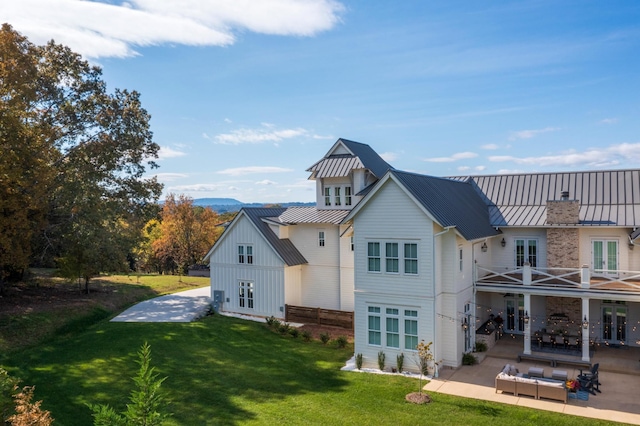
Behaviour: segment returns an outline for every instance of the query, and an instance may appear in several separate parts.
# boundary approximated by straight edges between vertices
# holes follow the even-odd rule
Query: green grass
[[[137,351],[145,340],[151,345],[153,365],[161,376],[167,376],[163,389],[172,402],[167,408],[173,414],[171,425],[274,425],[288,425],[439,424],[495,425],[500,424],[541,425],[608,424],[603,422],[508,405],[504,405],[432,393],[433,403],[421,406],[405,403],[405,395],[418,389],[417,380],[404,377],[339,371],[353,352],[352,345],[342,350],[316,341],[308,343],[272,332],[263,324],[213,315],[194,323],[139,324],[135,323],[110,323],[103,319],[79,332],[29,349],[0,356],[0,363],[28,384],[36,384],[36,399],[43,400],[43,408],[50,410],[58,425],[91,425],[91,414],[85,403],[107,403],[119,410],[124,410],[137,368]]]
[[[54,276],[52,270],[36,270],[31,280],[9,288],[2,302],[17,306],[25,306],[17,313],[6,314],[0,306],[0,352],[20,351],[31,346],[37,346],[42,342],[84,330],[87,326],[114,315],[135,303],[156,296],[209,285],[209,278],[148,275],[111,275],[94,278],[90,283],[90,295],[84,295],[76,283],[70,283]]]

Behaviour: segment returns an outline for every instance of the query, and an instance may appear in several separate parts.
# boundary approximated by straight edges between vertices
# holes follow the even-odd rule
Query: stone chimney
[[[580,205],[578,200],[569,200],[569,191],[562,191],[560,200],[548,200],[546,212],[547,214],[546,223],[550,225],[570,225],[579,223],[579,213]]]
[[[578,229],[574,227],[551,227],[547,229],[547,266],[550,268],[579,268],[579,236]],[[569,191],[562,191],[560,200],[547,200],[547,216],[546,223],[549,225],[575,225],[579,223],[579,213],[580,205],[578,200],[569,200]]]

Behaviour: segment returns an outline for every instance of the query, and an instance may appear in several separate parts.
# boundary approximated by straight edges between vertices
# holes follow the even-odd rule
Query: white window
[[[386,347],[398,348],[400,347],[399,338],[399,320],[398,316],[399,310],[396,308],[386,308]]]
[[[352,235],[350,238],[350,247],[351,251],[354,251],[354,238]]]
[[[325,207],[326,206],[330,206],[331,204],[331,191],[329,187],[325,187],[324,190]]]
[[[386,270],[387,273],[398,273],[399,271],[398,247],[398,243],[387,242],[385,245]]]
[[[418,323],[417,319],[418,313],[416,310],[404,310],[404,318],[405,316],[404,325],[405,349],[410,350],[416,350],[418,343]]]
[[[243,264],[253,264],[253,247],[250,245],[238,245],[238,263]]]
[[[345,205],[348,206],[352,205],[352,197],[351,188],[352,187],[348,186],[344,188],[345,190]]]
[[[418,263],[417,248],[417,244],[413,243],[404,243],[404,274],[418,274]]]
[[[529,263],[532,268],[537,266],[537,239],[529,239],[523,238],[521,239],[515,239],[515,247],[516,267],[523,267],[525,262]]]
[[[318,231],[318,244],[320,247],[324,247],[325,245],[325,232],[323,231]]]
[[[380,315],[381,309],[380,307],[369,306],[368,309],[369,314],[368,317],[368,343],[372,345],[381,346],[381,319]]]
[[[254,290],[253,283],[249,282],[239,282],[239,306],[243,308],[254,309]]]
[[[380,242],[368,242],[368,272],[381,272],[380,263],[381,259],[380,258]]]
[[[335,203],[333,203],[337,206],[340,206],[341,204],[341,187],[335,187],[334,189],[334,193]]]
[[[459,271],[462,272],[463,270],[463,251],[461,247],[459,250]]]

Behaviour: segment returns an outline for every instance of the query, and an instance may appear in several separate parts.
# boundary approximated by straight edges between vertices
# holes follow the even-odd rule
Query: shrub
[[[10,424],[18,426],[26,425],[33,426],[48,426],[53,423],[53,419],[51,416],[49,411],[43,410],[40,407],[42,401],[32,402],[33,394],[35,388],[31,386],[25,386],[22,391],[14,396],[16,404],[15,410],[15,414],[11,416],[7,419]]]
[[[323,344],[327,344],[330,340],[330,335],[327,333],[321,333],[320,335],[320,339]]]
[[[280,334],[284,335],[288,333],[291,327],[290,326],[288,323],[280,323],[277,329]]]
[[[300,331],[295,327],[291,327],[289,331],[289,334],[294,338],[298,338],[299,334],[300,336]]]
[[[401,373],[403,372],[404,358],[404,353],[399,353],[401,354],[397,355],[397,370],[400,374]]]
[[[162,425],[170,415],[159,411],[166,406],[167,402],[163,399],[159,391],[162,384],[167,377],[159,379],[154,367],[150,367],[151,355],[151,348],[146,341],[138,352],[139,358],[137,362],[141,366],[138,373],[133,379],[137,388],[130,393],[130,403],[122,414],[117,413],[110,405],[89,405],[93,413],[95,426],[137,425],[154,426]]]
[[[276,323],[280,323],[278,322],[280,321],[273,316],[269,316],[271,317],[267,317],[265,321],[267,326],[270,328],[274,328],[274,327]]]
[[[385,360],[386,356],[384,352],[383,351],[379,351],[378,354],[378,365],[380,370],[383,371],[385,367]]]
[[[488,349],[486,342],[479,341],[481,342],[475,342],[475,352],[486,352]]]
[[[336,338],[336,346],[339,348],[345,348],[348,342],[348,339],[344,336],[340,336]]]
[[[356,365],[356,369],[361,370],[363,362],[363,357],[362,353],[357,353],[355,359]]]
[[[312,334],[308,330],[304,330],[301,334],[302,337],[305,342],[310,342],[313,338]]]
[[[471,353],[464,353],[462,359],[462,364],[465,365],[475,365],[477,362],[477,360],[475,356]]]

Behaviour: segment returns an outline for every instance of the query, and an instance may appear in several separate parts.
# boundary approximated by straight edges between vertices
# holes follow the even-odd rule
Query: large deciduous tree
[[[159,147],[153,140],[149,125],[150,115],[142,108],[139,93],[121,89],[109,94],[99,68],[91,65],[67,47],[50,42],[43,46],[35,46],[5,23],[0,33],[0,142],[10,158],[0,160],[1,213],[7,218],[0,227],[0,255],[4,272],[25,266],[24,258],[34,253],[31,236],[36,236],[39,260],[45,263],[56,258],[67,276],[84,279],[87,291],[89,279],[99,272],[125,268],[127,255],[136,244],[140,229],[157,211],[156,203],[163,187],[154,179],[143,179],[147,166],[154,169]],[[15,258],[1,256],[12,250]]]
[[[173,264],[179,273],[184,273],[189,266],[200,262],[222,232],[222,228],[218,226],[220,222],[219,216],[209,207],[205,208],[193,205],[193,200],[187,196],[181,195],[176,198],[175,194],[170,194],[165,201],[161,213],[160,236],[152,244],[153,251],[161,264]]]

